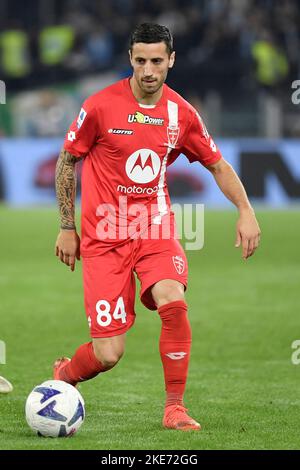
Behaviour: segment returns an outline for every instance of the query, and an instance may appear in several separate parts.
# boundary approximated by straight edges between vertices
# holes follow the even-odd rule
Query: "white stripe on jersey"
[[[177,129],[178,127],[178,104],[169,100],[168,101],[168,107],[169,123],[169,127],[173,127]]]
[[[164,183],[167,164],[168,155],[173,148],[169,146],[165,155],[162,162],[160,176],[158,184],[157,200],[159,215],[153,219],[153,223],[157,224],[161,224],[161,220],[162,216],[168,213],[168,208],[166,203],[166,199],[164,189]],[[178,127],[178,104],[169,100],[168,101],[168,113],[169,123],[168,127],[171,127],[177,129]]]

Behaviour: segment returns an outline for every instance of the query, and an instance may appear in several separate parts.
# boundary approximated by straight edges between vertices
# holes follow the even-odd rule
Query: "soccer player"
[[[200,430],[200,424],[188,415],[183,400],[189,365],[191,344],[191,332],[185,297],[188,269],[186,256],[177,238],[166,181],[166,168],[183,152],[191,162],[199,162],[211,172],[221,190],[238,208],[239,214],[237,225],[236,246],[241,246],[244,260],[253,255],[259,243],[260,230],[253,211],[241,182],[231,166],[224,160],[195,109],[178,94],[165,84],[168,71],[173,67],[175,59],[172,36],[165,26],[145,23],[138,26],[131,35],[129,57],[133,70],[133,75],[106,88],[87,99],[67,134],[56,168],[56,189],[60,213],[61,225],[56,244],[56,256],[73,271],[76,259],[82,258],[85,308],[92,341],[80,346],[71,359],[64,357],[54,363],[54,378],[73,384],[90,379],[113,368],[119,361],[124,351],[126,332],[134,324],[135,272],[141,284],[140,299],[149,310],[157,310],[162,323],[159,345],[165,380],[166,398],[163,422],[165,428],[183,430]],[[75,164],[84,158],[82,177],[82,201],[81,242],[75,226],[75,195],[76,185]]]

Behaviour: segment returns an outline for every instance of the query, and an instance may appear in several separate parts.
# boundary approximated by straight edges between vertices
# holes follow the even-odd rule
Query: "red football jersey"
[[[207,131],[199,115],[193,107],[173,90],[164,83],[162,97],[156,105],[141,105],[134,96],[128,78],[116,83],[91,96],[84,102],[79,114],[72,124],[64,142],[64,148],[74,156],[79,157],[85,156],[82,174],[82,184],[81,255],[86,256],[94,256],[134,238],[134,234],[142,231],[141,226],[160,225],[166,215],[170,213],[170,200],[166,180],[166,168],[182,153],[186,155],[190,162],[198,161],[205,166],[217,162],[221,157],[220,152]]]

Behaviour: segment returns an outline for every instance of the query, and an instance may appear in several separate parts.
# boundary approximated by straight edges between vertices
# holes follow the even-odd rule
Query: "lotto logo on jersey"
[[[108,129],[108,133],[110,134],[125,135],[133,135],[133,131],[132,130],[124,129],[115,128],[111,129],[112,128]]]
[[[160,118],[154,118],[148,115],[146,115],[138,111],[134,114],[129,114],[128,117],[128,122],[131,123],[147,124],[150,125],[163,126],[164,122],[164,119]]]
[[[125,168],[127,176],[135,183],[148,183],[154,180],[158,176],[161,166],[161,161],[159,156],[153,151],[149,149],[140,149],[135,152],[128,157]]]

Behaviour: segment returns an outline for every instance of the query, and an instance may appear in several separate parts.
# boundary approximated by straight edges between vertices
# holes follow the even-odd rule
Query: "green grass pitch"
[[[300,279],[299,273],[300,259],[299,241],[300,225],[299,212],[257,211],[263,234],[261,246],[255,256],[244,262],[239,249],[234,249],[236,212],[205,212],[205,248],[197,252],[188,252],[190,275],[187,297],[193,332],[192,356],[186,394],[186,404],[192,416],[201,422],[203,431],[186,433],[163,430],[161,424],[164,399],[163,377],[158,350],[160,323],[157,313],[148,311],[136,302],[137,319],[135,326],[128,334],[126,354],[115,369],[79,386],[86,403],[86,419],[78,434],[69,439],[46,439],[35,436],[24,421],[24,406],[27,395],[35,385],[51,377],[51,364],[58,355],[71,355],[76,347],[89,339],[83,305],[80,263],[73,274],[53,255],[58,223],[56,209],[14,210],[0,207],[1,228],[0,235],[1,256],[0,265],[0,338],[7,344],[7,365],[0,365],[0,375],[6,376],[14,385],[13,393],[0,396],[0,449],[256,449],[295,449],[300,447],[299,427],[300,405],[300,366],[291,364],[292,342],[300,337],[299,297]]]

